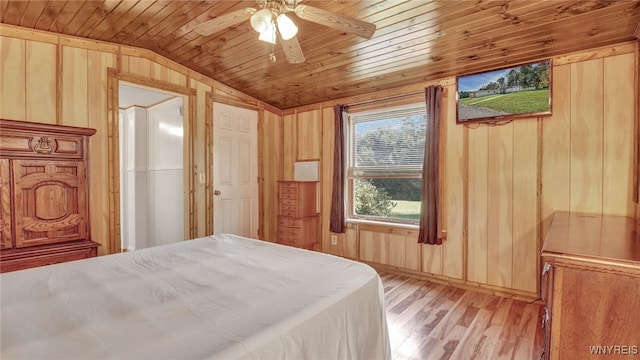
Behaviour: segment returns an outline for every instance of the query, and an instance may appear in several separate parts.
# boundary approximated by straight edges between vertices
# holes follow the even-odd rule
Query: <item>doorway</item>
[[[119,130],[120,168],[120,201],[121,249],[129,251],[185,240],[184,219],[185,199],[184,132],[183,110],[184,102],[182,95],[120,83],[118,88],[119,92]]]
[[[213,117],[214,121],[213,132],[213,157],[214,169],[213,174],[214,196],[213,205],[214,209],[213,216],[214,234],[229,233],[252,238],[258,238],[259,214],[258,155],[258,142],[257,138],[258,116],[257,111],[215,102],[213,106]]]

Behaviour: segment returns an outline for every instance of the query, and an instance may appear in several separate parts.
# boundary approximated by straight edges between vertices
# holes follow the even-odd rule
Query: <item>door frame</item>
[[[110,254],[122,252],[121,241],[120,207],[120,162],[119,145],[120,141],[119,130],[119,86],[120,82],[126,83],[151,90],[162,90],[182,95],[184,112],[183,119],[185,159],[184,165],[185,179],[185,226],[185,239],[193,238],[195,234],[196,222],[194,191],[195,187],[194,152],[194,139],[193,125],[195,121],[195,112],[193,107],[196,99],[196,92],[187,87],[163,81],[147,79],[138,75],[120,71],[114,68],[108,68],[107,99],[108,158],[108,184],[109,190],[108,239],[106,253]]]

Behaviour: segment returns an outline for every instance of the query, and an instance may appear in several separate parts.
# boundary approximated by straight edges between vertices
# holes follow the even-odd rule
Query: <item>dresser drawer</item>
[[[279,182],[281,190],[283,188],[293,188],[297,189],[298,187],[298,182],[292,181],[283,181]]]
[[[86,250],[78,250],[57,254],[48,254],[21,259],[2,261],[1,269],[0,272],[6,272],[25,269],[42,266],[84,259],[96,256],[94,251],[88,249]]]
[[[298,216],[297,211],[286,210],[280,209],[280,213],[279,211],[280,216],[287,217],[296,217]]]
[[[297,197],[298,192],[298,188],[282,187],[280,189],[280,193],[284,195],[285,194],[289,194],[295,196],[293,197]]]
[[[285,199],[280,199],[279,204],[279,210],[278,214],[281,216],[296,217],[308,217],[316,215],[317,213],[315,206],[313,207],[303,201],[299,200]]]
[[[14,251],[3,251],[0,255],[0,272],[6,272],[59,263],[76,260],[79,260],[97,256],[97,248],[99,244],[87,240],[85,241],[78,241],[52,245],[40,246],[27,252],[25,249],[17,249]]]
[[[300,236],[284,235],[281,234],[279,237],[280,241],[278,242],[288,245],[294,246],[298,246],[302,244],[301,238]]]
[[[279,214],[282,216],[298,217],[298,208],[297,204],[293,205],[284,205],[280,204]]]
[[[278,217],[278,222],[279,226],[291,227],[296,228],[301,228],[302,226],[302,221],[298,219],[292,218]]]
[[[295,195],[297,198],[298,190],[298,186],[295,184],[292,185],[288,183],[281,183],[280,186],[279,190],[281,195],[288,194]]]
[[[280,244],[298,248],[303,249],[314,251],[316,250],[316,244],[304,244],[298,245],[300,244],[286,243],[280,243]]]
[[[303,232],[301,228],[288,227],[280,226],[279,228],[279,232],[281,237],[290,237],[301,238],[303,234]]]
[[[295,193],[288,193],[282,194],[281,192],[280,197],[280,199],[294,200],[298,200],[299,198],[297,194]]]
[[[297,206],[299,202],[297,199],[288,199],[284,198],[280,200],[280,205],[283,206]]]
[[[316,249],[315,248],[316,242],[308,241],[303,241],[304,239],[293,237],[284,236],[283,238],[281,235],[279,243],[285,245],[300,248],[312,250]]]

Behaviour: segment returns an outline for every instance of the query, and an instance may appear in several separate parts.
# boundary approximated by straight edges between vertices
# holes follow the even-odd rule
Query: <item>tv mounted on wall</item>
[[[457,77],[457,123],[486,122],[510,120],[516,118],[551,115],[551,94],[552,72],[550,59],[542,61],[461,76]]]

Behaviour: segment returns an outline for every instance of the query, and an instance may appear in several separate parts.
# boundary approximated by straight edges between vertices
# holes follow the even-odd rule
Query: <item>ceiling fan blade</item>
[[[316,23],[342,31],[360,36],[369,40],[373,35],[376,29],[376,25],[344,15],[314,7],[305,5],[298,5],[295,9],[296,15],[302,19]]]
[[[241,23],[249,19],[256,11],[254,8],[245,8],[221,15],[214,18],[195,25],[192,30],[200,35],[207,36]]]
[[[305,58],[299,43],[295,36],[288,40],[283,40],[281,36],[278,37],[282,45],[283,50],[287,58],[288,62],[292,64],[303,63],[305,60]]]

